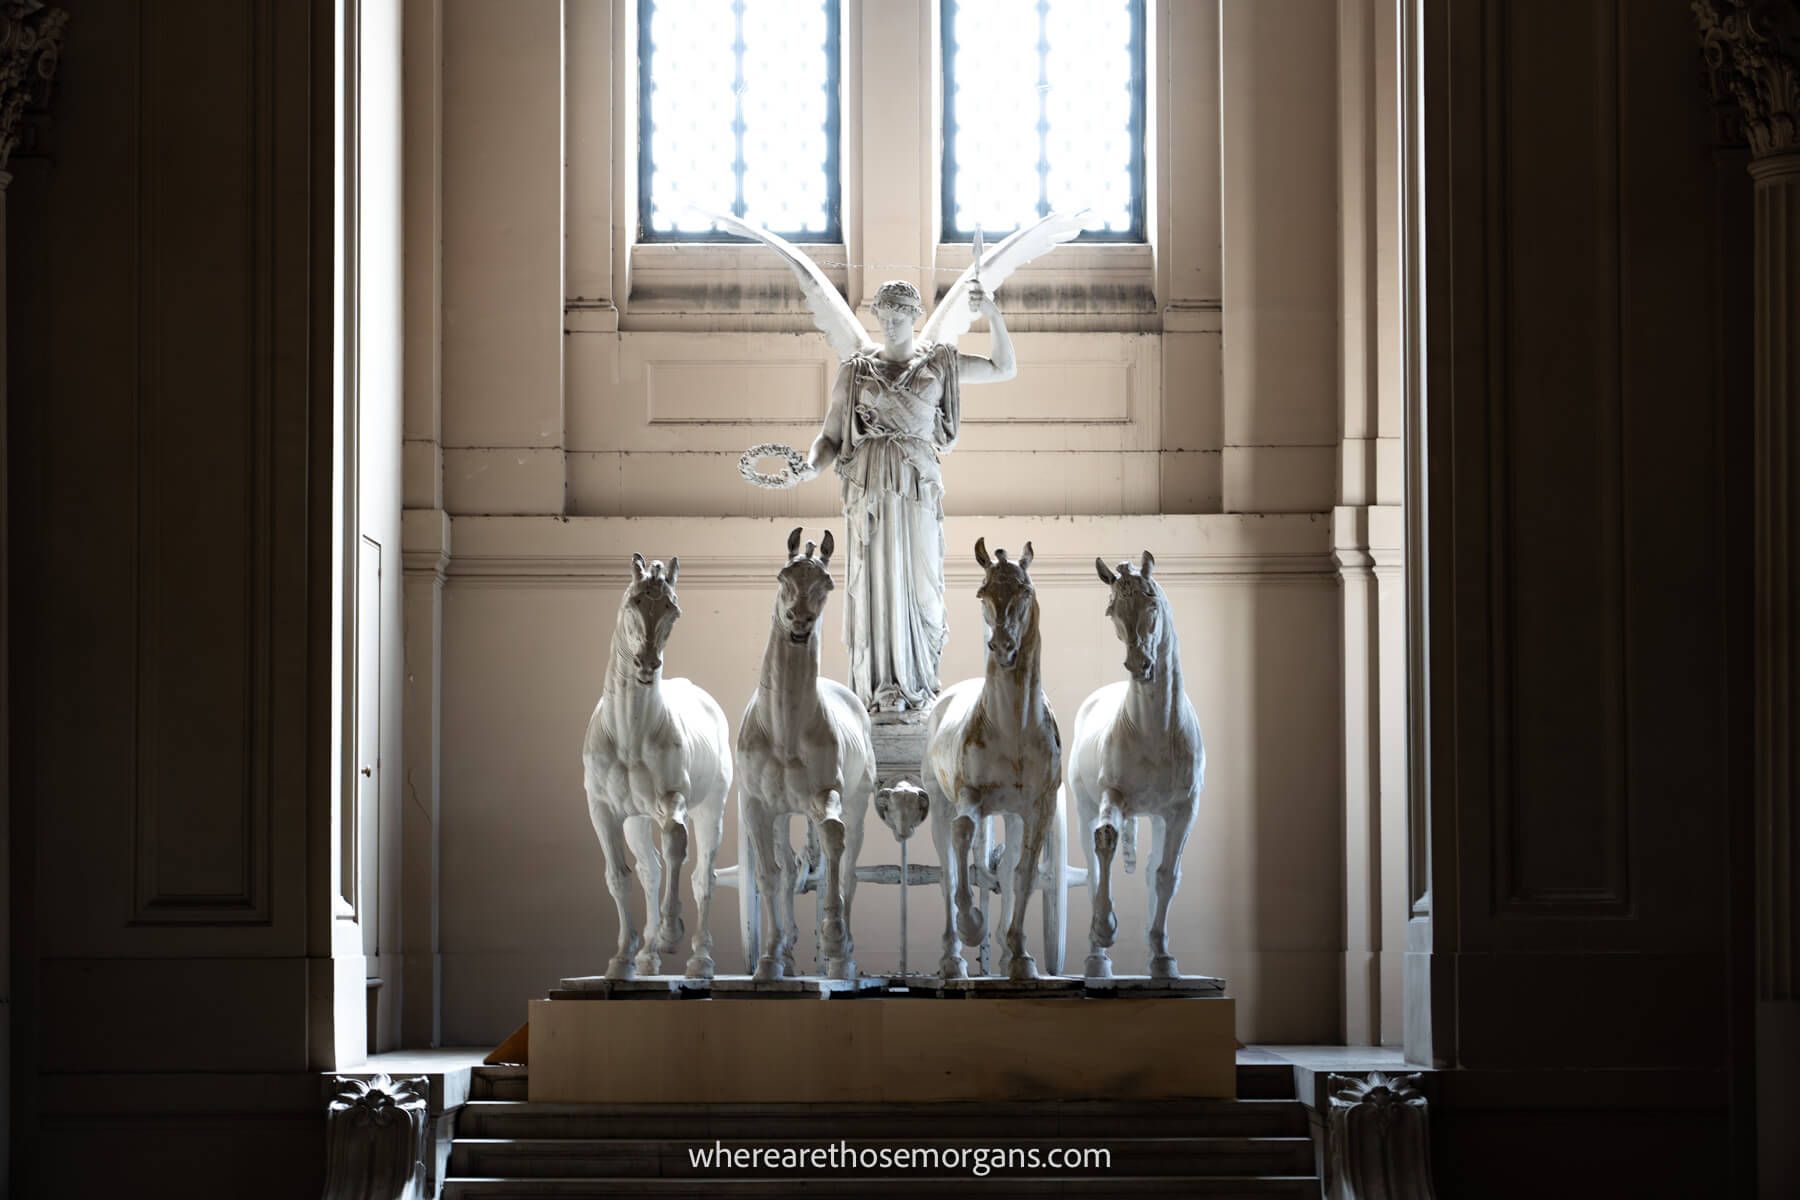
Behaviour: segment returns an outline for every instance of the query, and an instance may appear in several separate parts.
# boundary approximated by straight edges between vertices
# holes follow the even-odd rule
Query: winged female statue
[[[822,270],[789,242],[728,215],[708,214],[733,232],[760,240],[775,250],[796,275],[813,318],[841,360],[824,424],[804,458],[787,446],[763,445],[746,452],[742,465],[747,479],[765,486],[793,486],[834,465],[840,479],[848,550],[844,633],[851,660],[851,686],[873,713],[928,709],[939,690],[938,666],[945,639],[942,454],[955,447],[961,422],[960,386],[1005,381],[1017,374],[1013,345],[991,291],[1022,265],[1081,232],[1082,214],[1052,214],[1012,234],[984,253],[978,242],[973,259],[915,334],[914,325],[924,312],[918,287],[901,279],[881,284],[870,304],[883,338],[875,342]],[[991,357],[961,353],[955,343],[979,315],[987,318],[992,337]],[[784,476],[757,475],[751,467],[758,458],[786,455],[790,467]]]

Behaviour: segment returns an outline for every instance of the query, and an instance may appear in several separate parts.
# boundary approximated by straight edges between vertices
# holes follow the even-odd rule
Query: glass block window
[[[943,110],[943,237],[949,241],[969,240],[978,224],[986,234],[1003,234],[1052,211],[1091,209],[1084,240],[1144,241],[1145,234],[1145,0],[942,0]]]
[[[839,158],[839,0],[639,0],[640,239],[645,240],[736,240],[693,212],[691,206],[735,214],[794,241],[841,241]]]

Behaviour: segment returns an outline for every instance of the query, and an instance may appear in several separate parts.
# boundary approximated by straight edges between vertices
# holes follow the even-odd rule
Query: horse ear
[[[787,552],[790,560],[797,555],[803,533],[803,527],[796,527],[790,534],[787,543]]]
[[[977,538],[974,550],[977,563],[984,569],[992,567],[992,561],[985,546],[985,538]]]
[[[679,556],[672,556],[669,561],[666,578],[668,583],[673,586],[677,579],[679,571]]]
[[[1117,577],[1115,573],[1105,565],[1104,561],[1096,555],[1095,563],[1097,574],[1101,582],[1109,586],[1113,585],[1116,581]]]
[[[834,539],[831,530],[825,530],[822,535],[822,540],[820,548],[820,557],[821,565],[828,565],[834,550]]]
[[[647,576],[647,564],[641,553],[635,553],[631,556],[635,581],[642,582]]]
[[[1151,575],[1155,565],[1155,561],[1153,556],[1149,550],[1145,549],[1142,554],[1141,566],[1140,569],[1143,576],[1147,577]]]
[[[1034,556],[1034,550],[1031,542],[1027,541],[1022,554],[1019,560],[1019,565],[1022,570],[1028,570]]]

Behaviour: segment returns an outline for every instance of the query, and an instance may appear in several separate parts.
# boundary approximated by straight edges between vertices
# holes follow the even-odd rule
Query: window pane
[[[650,169],[650,206],[644,217],[647,227],[661,231],[697,231],[711,226],[688,211],[690,204],[717,211],[733,211],[736,194],[734,167],[736,156],[736,93],[735,28],[727,8],[723,22],[718,0],[659,0],[648,8],[646,27],[650,53],[644,81],[649,142],[654,148],[654,164],[639,164]]]
[[[1090,209],[1086,236],[1132,240],[1143,238],[1144,0],[943,0],[945,85],[945,237],[966,238],[977,225],[1000,234],[1054,210]]]
[[[744,73],[743,103],[744,213],[747,219],[777,231],[821,233],[827,228],[830,204],[824,167],[831,156],[828,137],[833,128],[829,118],[833,102],[824,68],[828,45],[828,19],[824,4],[804,4],[789,0],[745,0],[743,13]],[[810,78],[805,68],[810,63],[818,68]]]
[[[837,21],[835,0],[640,0],[640,185],[643,231],[645,238],[705,237],[713,226],[692,211],[692,206],[733,213],[790,237],[838,239],[837,123]]]

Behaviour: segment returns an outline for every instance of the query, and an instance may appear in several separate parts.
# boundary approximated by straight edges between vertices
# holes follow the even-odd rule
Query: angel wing
[[[773,249],[796,276],[816,326],[823,333],[841,361],[857,354],[874,351],[879,348],[866,332],[849,305],[820,267],[788,241],[762,228],[729,215],[707,211],[705,215],[733,233],[761,241]]]
[[[1052,213],[1008,236],[962,273],[934,309],[919,334],[920,342],[954,344],[972,325],[975,314],[969,309],[968,294],[978,271],[983,288],[991,292],[999,287],[1015,270],[1059,244],[1073,239],[1081,232],[1086,214],[1084,210],[1076,213]]]

